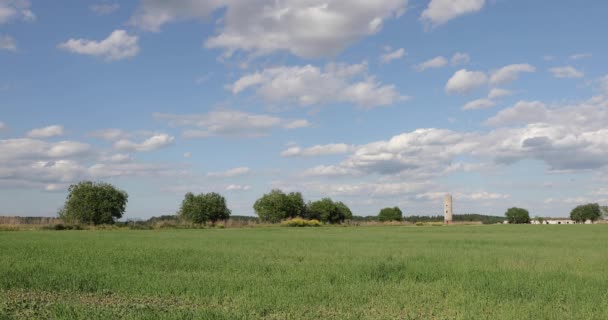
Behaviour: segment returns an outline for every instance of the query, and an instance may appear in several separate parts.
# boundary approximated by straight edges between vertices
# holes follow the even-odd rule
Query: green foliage
[[[256,201],[253,207],[260,220],[267,222],[276,223],[282,220],[295,217],[304,217],[306,214],[306,205],[300,192],[294,192],[287,194],[278,189],[274,189],[269,193],[264,195]]]
[[[96,225],[103,224],[112,224],[123,216],[128,200],[128,194],[124,191],[117,189],[112,184],[98,182],[84,181],[77,184],[71,185],[68,190],[69,193],[63,208],[59,211],[59,216],[64,222]]]
[[[312,202],[308,204],[307,215],[307,219],[314,219],[319,220],[326,223],[334,224],[343,222],[346,218],[350,211],[344,204],[340,205],[329,198],[324,198],[320,200]],[[352,218],[352,212],[351,215]]]
[[[301,218],[297,217],[288,220],[282,221],[281,224],[282,226],[291,227],[317,227],[321,226],[321,222],[317,220],[308,220]]]
[[[597,203],[588,203],[590,204],[580,205],[573,209],[570,214],[570,218],[578,223],[583,223],[588,220],[595,221],[601,217],[602,213],[600,207]]]
[[[185,196],[180,209],[180,216],[185,220],[197,224],[204,224],[210,221],[213,223],[220,220],[227,220],[230,216],[231,212],[228,208],[224,197],[217,193],[202,193],[198,195],[189,192]]]
[[[514,207],[510,208],[506,211],[505,215],[510,224],[526,224],[530,223],[530,217],[529,213],[526,209]]]
[[[380,211],[378,215],[378,219],[380,222],[393,221],[401,221],[403,220],[403,216],[402,211],[397,207],[393,207],[395,208],[385,208]]]
[[[602,214],[602,217],[607,218],[608,218],[608,206],[602,206],[601,205],[600,210]]]
[[[539,224],[543,224],[545,220],[543,217],[537,216],[535,218],[536,222],[537,220]]]
[[[336,205],[337,206],[340,213],[344,218],[344,220],[351,220],[353,219],[353,215],[352,212],[348,206],[342,202],[337,202]]]

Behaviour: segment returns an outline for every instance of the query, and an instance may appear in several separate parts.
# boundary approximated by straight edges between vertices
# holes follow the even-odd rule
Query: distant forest
[[[493,216],[478,214],[454,214],[453,217],[453,221],[458,222],[469,222],[478,221],[484,224],[494,224],[503,222],[505,219],[505,217],[497,216]],[[422,216],[414,215],[412,216],[404,216],[402,221],[406,221],[414,223],[419,222],[443,222],[444,217],[439,215],[435,216]],[[353,216],[353,221],[378,221],[378,216]]]

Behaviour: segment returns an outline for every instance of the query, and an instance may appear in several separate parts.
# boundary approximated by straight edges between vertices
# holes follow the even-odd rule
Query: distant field
[[[502,225],[496,226],[402,227],[328,227],[304,229],[273,227],[266,228],[140,231],[27,231],[0,232],[0,319],[53,319],[374,319],[608,319],[608,225],[575,225],[563,226]]]

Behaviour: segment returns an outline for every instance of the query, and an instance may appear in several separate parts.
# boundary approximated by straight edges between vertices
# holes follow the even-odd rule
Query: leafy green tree
[[[335,203],[329,198],[325,198],[308,204],[308,219],[316,219],[324,222],[333,224],[342,222],[345,220],[347,212],[345,212],[344,208],[340,209],[340,206]]]
[[[570,214],[570,218],[578,223],[583,223],[588,220],[595,221],[599,219],[602,215],[600,207],[597,203],[588,203],[590,204],[580,205],[573,209]]]
[[[338,208],[339,211],[340,209],[340,214],[343,216],[344,220],[351,220],[353,219],[353,215],[352,212],[348,206],[342,202],[339,202],[335,203]]]
[[[100,182],[82,181],[69,187],[65,204],[59,213],[59,217],[66,222],[98,225],[101,224],[112,224],[123,216],[128,200],[128,194],[124,191],[117,189],[111,184]]]
[[[530,216],[528,210],[522,208],[512,207],[514,208],[510,208],[506,211],[505,215],[510,224],[526,224],[530,223]]]
[[[385,208],[380,211],[378,215],[378,220],[382,222],[389,221],[402,221],[403,217],[402,211],[398,207],[394,207],[392,208]]]
[[[227,220],[230,216],[231,212],[228,208],[224,197],[217,193],[202,193],[198,195],[189,192],[185,196],[180,209],[180,216],[185,220],[198,224],[204,224],[209,221],[213,223],[219,220]]]
[[[286,209],[287,217],[290,218],[300,217],[305,218],[306,214],[307,207],[305,202],[300,192],[293,192],[286,195],[286,204],[287,208]]]
[[[269,193],[265,194],[255,202],[253,207],[260,220],[275,223],[279,222],[290,217],[297,216],[297,213],[301,213],[302,208],[300,207],[299,200],[304,201],[299,193],[294,193],[287,195],[282,191],[278,189],[274,189]]]
[[[603,217],[606,218],[608,218],[608,206],[601,206],[600,209],[601,212]]]

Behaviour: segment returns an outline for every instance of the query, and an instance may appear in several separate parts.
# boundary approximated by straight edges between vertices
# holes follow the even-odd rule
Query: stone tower
[[[444,223],[447,224],[451,224],[452,222],[452,209],[453,211],[452,202],[452,197],[450,194],[446,194],[444,198]]]

